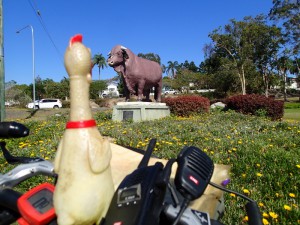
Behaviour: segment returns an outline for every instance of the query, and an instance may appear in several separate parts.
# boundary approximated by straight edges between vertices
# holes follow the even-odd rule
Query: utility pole
[[[4,64],[4,57],[3,38],[3,7],[2,0],[0,0],[0,121],[3,121],[5,118],[5,81]]]

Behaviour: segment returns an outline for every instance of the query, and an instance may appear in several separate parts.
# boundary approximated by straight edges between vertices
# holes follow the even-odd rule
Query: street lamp
[[[35,61],[34,46],[34,31],[32,25],[28,25],[26,26],[21,29],[17,31],[16,32],[16,33],[20,33],[23,30],[27,28],[31,28],[32,38],[32,53],[33,69],[33,101],[34,105],[33,110],[35,107],[35,97],[36,99],[35,94]]]

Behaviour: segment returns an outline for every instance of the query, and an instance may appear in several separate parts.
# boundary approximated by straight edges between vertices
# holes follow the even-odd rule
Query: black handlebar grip
[[[245,207],[248,217],[248,224],[251,225],[263,225],[262,221],[262,217],[258,206],[256,202],[254,201],[250,202],[248,202]]]
[[[19,213],[18,207],[17,205],[17,201],[20,197],[22,194],[16,191],[6,188],[8,189],[4,189],[0,190],[0,206],[3,208],[5,208],[13,211],[17,213]]]
[[[15,138],[24,137],[29,135],[29,129],[24,125],[20,123],[14,122],[0,122],[0,138]]]
[[[0,225],[7,225],[12,224],[20,218],[20,214],[15,212],[11,210],[4,209],[0,207]]]

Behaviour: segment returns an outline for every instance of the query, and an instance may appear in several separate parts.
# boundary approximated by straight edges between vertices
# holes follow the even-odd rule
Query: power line
[[[28,0],[28,2],[33,10],[39,21],[47,35],[50,40],[56,51],[59,56],[59,57],[63,64],[63,57],[61,53],[56,45],[49,32],[48,31],[48,30],[43,20],[40,10],[37,9],[37,5],[35,1],[32,2],[34,2],[34,6],[30,0]]]

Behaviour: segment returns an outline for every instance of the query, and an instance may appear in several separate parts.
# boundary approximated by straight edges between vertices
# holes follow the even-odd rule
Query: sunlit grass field
[[[114,142],[120,145],[145,149],[150,139],[156,137],[157,143],[154,154],[159,157],[168,159],[175,157],[184,146],[191,145],[199,147],[213,159],[215,163],[231,165],[231,182],[227,187],[247,195],[257,201],[263,214],[265,224],[300,224],[299,192],[300,182],[300,122],[294,120],[280,121],[271,121],[263,117],[247,116],[230,111],[226,112],[215,111],[208,114],[197,115],[189,118],[176,117],[174,116],[160,120],[136,123],[128,122],[112,122],[111,117],[111,111],[96,114],[95,117],[101,134],[113,138]],[[68,115],[57,117],[52,117],[47,121],[18,121],[26,124],[31,130],[31,135],[25,138],[7,140],[7,147],[14,155],[37,156],[50,160],[54,159],[57,146],[62,135]],[[227,225],[239,224],[246,224],[247,217],[243,206],[245,202],[235,196],[226,194],[225,207],[225,214],[221,221]],[[24,190],[33,187],[38,183],[46,180],[48,178],[38,177],[22,184],[20,190]],[[0,172],[4,173],[13,168],[0,157]]]

